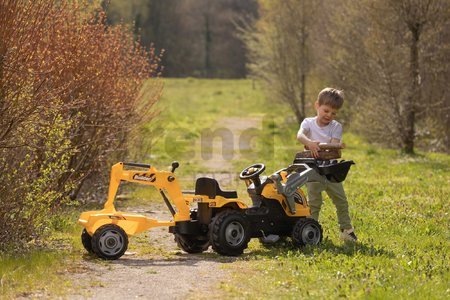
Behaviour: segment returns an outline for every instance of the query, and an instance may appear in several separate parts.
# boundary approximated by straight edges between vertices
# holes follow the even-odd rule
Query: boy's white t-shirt
[[[299,132],[303,128],[305,135],[310,139],[314,141],[318,141],[322,143],[330,143],[332,138],[342,140],[343,129],[341,124],[333,119],[327,126],[321,127],[316,122],[317,117],[311,117],[304,119],[300,126]]]

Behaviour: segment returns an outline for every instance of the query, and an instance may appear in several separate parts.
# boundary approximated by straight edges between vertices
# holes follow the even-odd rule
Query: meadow
[[[414,156],[405,156],[397,151],[370,144],[362,138],[348,132],[343,136],[347,146],[342,157],[355,162],[344,185],[349,199],[351,217],[360,242],[349,245],[340,241],[334,206],[326,196],[320,219],[324,232],[324,242],[317,247],[295,248],[288,242],[269,248],[262,247],[256,239],[251,242],[248,250],[232,264],[227,265],[233,275],[221,284],[217,294],[225,298],[267,299],[330,298],[408,299],[412,298],[441,299],[450,297],[450,271],[449,266],[450,232],[449,203],[450,187],[450,155],[420,152]],[[249,80],[203,80],[187,78],[183,79],[165,79],[164,94],[158,106],[161,111],[158,121],[148,125],[142,131],[141,146],[133,155],[160,168],[168,168],[173,159],[181,162],[178,171],[185,189],[193,188],[194,176],[199,173],[229,172],[233,178],[224,189],[236,189],[241,198],[246,199],[245,185],[235,177],[245,166],[259,162],[266,164],[267,174],[290,164],[296,152],[302,149],[295,139],[298,126],[288,109],[281,104],[267,101],[261,92],[261,87]],[[3,256],[0,268],[2,295],[26,295],[27,290],[42,289],[56,290],[71,284],[57,276],[61,270],[70,270],[71,261],[81,259],[83,251],[79,238],[80,228],[75,223],[78,211],[84,211],[86,207],[80,207],[55,221],[47,251],[36,251],[23,257]],[[200,140],[207,129],[232,127],[231,122],[250,119],[256,124],[249,142],[251,150],[234,145],[233,159],[226,159],[222,169],[211,165],[202,158],[205,151],[220,151],[220,149],[204,149]],[[149,199],[159,199],[153,189],[134,187],[126,190],[132,199],[118,205],[141,204]],[[25,276],[27,281],[21,280],[19,276]]]
[[[450,156],[445,154],[419,152],[414,156],[404,156],[399,151],[371,145],[362,138],[347,132],[343,139],[347,145],[342,158],[355,161],[344,185],[349,199],[352,221],[360,241],[356,244],[346,244],[340,241],[334,206],[326,196],[320,219],[325,237],[322,245],[298,250],[291,247],[288,243],[272,249],[263,248],[256,240],[251,242],[249,251],[230,267],[235,271],[235,278],[221,287],[225,296],[244,298],[298,298],[304,296],[335,298],[339,297],[360,298],[430,298],[441,299],[450,296],[450,274],[449,265],[450,233],[449,228]],[[258,162],[266,163],[267,173],[291,164],[294,154],[302,148],[294,139],[298,126],[288,109],[281,104],[267,102],[257,86],[249,80],[223,81],[219,80],[175,79],[166,81],[162,103],[166,108],[160,116],[167,122],[168,130],[175,128],[179,135],[176,158],[165,143],[155,143],[155,150],[169,160],[176,159],[181,162],[180,172],[185,175],[191,172],[209,172],[201,168],[202,162],[194,155],[202,150],[196,142],[204,129],[211,127],[228,127],[220,122],[228,117],[252,118],[260,117],[261,121],[256,130],[259,134],[252,142],[254,147],[250,153],[236,149],[242,153],[236,160],[231,162],[236,174],[247,165]],[[244,184],[238,182],[229,187],[236,188],[240,196],[245,199]],[[191,145],[187,149],[178,145]]]

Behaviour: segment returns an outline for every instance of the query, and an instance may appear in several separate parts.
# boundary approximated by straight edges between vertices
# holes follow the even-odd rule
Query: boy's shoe
[[[280,240],[280,236],[278,235],[273,234],[269,234],[269,235],[261,237],[260,240],[262,243],[267,244],[274,244]]]
[[[353,228],[349,229],[345,229],[341,230],[340,239],[344,241],[347,241],[356,242],[358,239],[355,233]]]

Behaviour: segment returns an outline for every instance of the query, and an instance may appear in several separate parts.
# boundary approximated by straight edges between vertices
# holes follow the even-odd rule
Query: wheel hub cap
[[[304,227],[302,234],[302,238],[305,244],[318,244],[320,240],[320,229],[312,224],[309,224]]]
[[[240,244],[244,239],[245,235],[243,226],[238,222],[231,222],[227,227],[225,233],[225,238],[228,244],[232,246],[236,246]]]
[[[108,254],[109,255],[114,255],[118,253],[119,253],[123,246],[124,242],[122,237],[117,231],[111,230],[104,233],[103,233],[99,240],[99,242],[100,250],[104,253]]]

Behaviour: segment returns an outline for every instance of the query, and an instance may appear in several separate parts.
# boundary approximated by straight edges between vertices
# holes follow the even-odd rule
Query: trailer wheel
[[[120,226],[113,224],[107,224],[102,226],[96,230],[92,237],[92,250],[98,257],[109,260],[114,260],[120,258],[124,254],[127,249],[128,245],[128,237],[124,230]]]
[[[81,236],[81,240],[82,244],[86,251],[90,252],[88,253],[93,253],[92,244],[92,238],[89,234],[86,229],[83,229]]]
[[[201,240],[197,238],[191,236],[180,234],[175,234],[175,240],[179,248],[188,253],[193,254],[197,253],[201,253],[207,250],[209,246],[210,245],[209,240]]]
[[[242,212],[231,210],[227,210],[218,214],[213,220],[210,225],[210,239],[213,250],[222,255],[231,256],[237,256],[242,254],[244,249],[248,248],[248,242],[250,238],[250,231],[249,224]]]
[[[305,218],[303,219],[299,219],[295,225],[293,229],[292,236],[292,241],[295,246],[316,245],[321,242],[323,237],[323,233],[321,225],[313,219]]]

